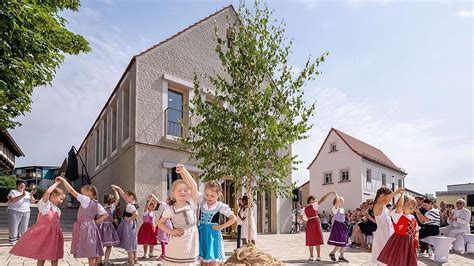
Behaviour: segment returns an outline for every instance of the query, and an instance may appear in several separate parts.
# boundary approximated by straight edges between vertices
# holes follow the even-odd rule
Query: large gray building
[[[233,6],[228,6],[205,18],[132,58],[115,88],[80,147],[79,154],[84,160],[92,183],[97,186],[101,195],[110,191],[110,184],[116,184],[126,189],[136,190],[141,207],[145,205],[145,197],[152,192],[163,199],[168,195],[171,183],[177,178],[173,168],[179,163],[183,163],[196,178],[201,172],[189,158],[190,153],[180,150],[181,145],[178,140],[188,133],[178,122],[193,123],[197,119],[188,113],[189,100],[193,95],[193,77],[195,73],[211,74],[223,71],[220,61],[215,51],[215,37],[214,28],[216,22],[224,37],[227,23],[225,18],[236,19],[236,14]],[[270,194],[258,196],[257,207],[257,227],[259,232],[278,233],[289,232],[291,225],[291,199],[277,198]],[[232,182],[228,180],[223,183],[225,202],[235,207],[234,189]],[[201,85],[207,89],[212,89],[212,85],[203,79]],[[203,90],[202,95],[207,96]]]

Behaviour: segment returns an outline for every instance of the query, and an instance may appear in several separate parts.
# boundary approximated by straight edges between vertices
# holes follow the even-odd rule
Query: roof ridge
[[[333,129],[338,132],[348,136],[357,140],[375,149],[381,152],[385,155],[385,153],[380,149],[362,140],[342,131],[335,128]],[[388,156],[387,157],[388,159]]]
[[[133,57],[137,57],[149,52],[154,49],[167,42],[177,37],[183,33],[193,28],[212,17],[213,17],[226,10],[230,8],[235,11],[235,10],[232,4],[230,4],[215,12],[190,25],[187,27],[176,33],[162,41],[154,45]]]

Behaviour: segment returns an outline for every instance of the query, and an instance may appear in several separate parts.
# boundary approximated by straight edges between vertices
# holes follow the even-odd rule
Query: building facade
[[[25,166],[23,167],[16,167],[14,173],[17,179],[21,179],[25,181],[27,186],[35,185],[40,187],[46,190],[53,181],[55,177],[59,175],[59,166]]]
[[[11,172],[15,167],[16,157],[25,156],[24,154],[11,135],[5,130],[0,130],[0,171],[5,172]]]
[[[353,210],[358,207],[365,199],[374,198],[377,190],[382,186],[386,186],[392,189],[396,189],[399,187],[404,187],[406,172],[397,166],[380,150],[343,132],[333,128],[329,132],[326,138],[316,156],[308,168],[310,172],[310,194],[319,198],[327,192],[335,191],[345,199],[345,208]],[[321,210],[330,211],[332,200],[325,203],[321,206]]]
[[[474,197],[474,183],[466,183],[462,184],[459,184],[447,185],[447,190],[445,191],[436,191],[436,199],[437,203],[442,202],[440,201],[445,201],[450,204],[455,204],[458,199],[463,199],[467,201],[468,201],[468,196]],[[474,207],[474,203],[473,205],[469,205]]]
[[[215,24],[219,26],[221,36],[225,36],[226,18],[236,19],[235,10],[230,5],[194,24],[164,41],[133,57],[107,102],[78,150],[86,165],[92,183],[97,186],[101,195],[111,192],[110,184],[116,184],[126,190],[131,189],[137,193],[140,206],[144,206],[146,197],[152,192],[163,200],[168,196],[172,182],[178,178],[173,167],[182,162],[197,180],[202,170],[197,168],[195,163],[189,159],[190,153],[182,149],[179,139],[187,134],[185,128],[181,126],[180,121],[187,123],[197,123],[198,119],[189,113],[190,100],[193,96],[193,78],[196,73],[212,74],[216,72],[223,74],[221,63],[215,51]],[[291,226],[291,199],[277,198],[268,193],[257,197],[257,227],[259,232],[281,233],[289,231]],[[223,182],[224,200],[233,207],[236,203],[233,184],[227,180]],[[201,84],[205,89],[213,88],[207,80],[202,80]],[[202,96],[206,98],[206,92],[202,90]]]

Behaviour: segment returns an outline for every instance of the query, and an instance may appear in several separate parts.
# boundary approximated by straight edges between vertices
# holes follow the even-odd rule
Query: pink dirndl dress
[[[75,258],[90,258],[102,256],[104,254],[101,239],[100,232],[95,222],[95,217],[98,213],[99,207],[99,203],[95,200],[90,200],[89,204],[87,208],[79,207],[77,216],[77,220],[73,226],[73,231],[71,247],[71,254],[73,254]]]
[[[115,208],[113,204],[110,206],[105,207],[106,212],[107,210],[108,217],[99,226],[100,233],[102,244],[104,247],[115,246],[119,244],[120,240],[117,232],[113,224],[113,212]]]
[[[39,260],[58,260],[63,258],[64,246],[63,234],[60,228],[60,210],[48,201],[50,210],[47,214],[38,213],[37,223],[35,224],[27,231],[22,236],[11,250],[10,253],[14,255]]]

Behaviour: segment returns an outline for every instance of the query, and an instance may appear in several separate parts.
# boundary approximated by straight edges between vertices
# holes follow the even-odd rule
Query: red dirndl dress
[[[157,245],[157,231],[158,227],[157,226],[153,227],[153,222],[154,212],[145,212],[143,215],[143,224],[140,226],[137,237],[137,241],[139,245],[153,245],[151,246]]]
[[[416,250],[418,246],[418,242],[416,239],[416,233],[417,223],[415,217],[407,217],[406,215],[402,215],[396,224],[394,222],[394,227],[395,233],[390,237],[385,246],[382,250],[377,260],[388,265],[399,266],[399,265],[410,266],[417,265],[417,257]]]
[[[317,210],[315,210],[312,204],[310,204],[305,207],[304,212],[306,216],[308,219],[306,225],[306,246],[315,246],[324,245],[323,236],[321,225]]]

